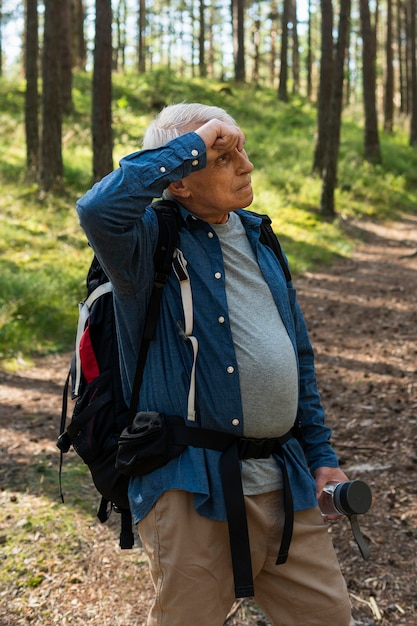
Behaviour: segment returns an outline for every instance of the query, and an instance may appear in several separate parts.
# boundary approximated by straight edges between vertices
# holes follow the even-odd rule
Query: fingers
[[[212,146],[213,149],[220,151],[227,151],[231,150],[235,148],[240,152],[243,150],[245,139],[244,135],[241,130],[237,127],[233,126],[224,126],[220,129],[220,133],[216,140]]]
[[[326,483],[333,482],[343,482],[349,480],[345,473],[341,469],[337,467],[321,467],[316,469],[314,473],[316,484],[317,497],[319,498]]]
[[[226,152],[236,148],[240,153],[243,149],[245,141],[245,137],[242,131],[237,126],[226,124],[217,119],[213,119],[205,124],[195,131],[204,141],[208,150],[212,149],[221,152]]]
[[[323,521],[332,524],[337,523],[343,516],[341,515],[322,515],[322,517]]]

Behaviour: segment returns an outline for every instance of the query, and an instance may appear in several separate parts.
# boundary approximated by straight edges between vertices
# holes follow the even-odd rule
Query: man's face
[[[212,149],[207,150],[207,165],[205,169],[193,173],[182,180],[183,187],[179,199],[184,206],[192,213],[211,223],[223,223],[227,221],[230,212],[240,208],[244,208],[250,205],[253,199],[253,194],[250,175],[253,169],[253,165],[249,160],[245,150],[240,151],[235,148],[228,152],[222,152]]]

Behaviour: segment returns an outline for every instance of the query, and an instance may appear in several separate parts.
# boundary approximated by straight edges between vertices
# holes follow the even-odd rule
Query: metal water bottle
[[[319,505],[323,516],[344,515],[348,517],[354,537],[363,559],[367,560],[370,555],[369,547],[365,541],[359,526],[358,515],[366,513],[370,508],[372,501],[372,495],[369,486],[364,482],[360,480],[337,482],[329,482],[325,486],[319,500]]]
[[[369,486],[364,482],[360,480],[340,482],[333,482],[327,483],[323,489],[323,492],[320,498],[320,508],[323,515],[347,515],[347,516],[366,513],[370,508],[372,501],[372,495]]]

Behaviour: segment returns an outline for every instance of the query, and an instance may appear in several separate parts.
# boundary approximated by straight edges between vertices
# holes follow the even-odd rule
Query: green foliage
[[[1,186],[0,207],[0,354],[0,359],[5,360],[21,355],[67,350],[73,341],[78,302],[83,295],[85,268],[91,255],[79,230],[71,197],[45,197],[40,201],[35,190],[25,186],[23,180],[16,189],[7,184]]]
[[[283,243],[294,274],[331,262],[336,255],[348,255],[353,243],[344,232],[343,220],[355,218],[390,219],[416,210],[417,150],[408,146],[407,131],[400,128],[392,135],[381,134],[383,165],[375,166],[363,161],[363,130],[361,120],[344,113],[338,170],[339,184],[336,195],[338,218],[332,224],[322,220],[318,212],[322,181],[311,173],[316,126],[316,109],[298,96],[287,103],[278,102],[275,89],[203,79],[183,80],[177,74],[161,69],[145,75],[114,75],[113,87],[114,164],[127,153],[140,149],[143,134],[150,121],[163,106],[176,102],[200,101],[225,108],[237,121],[246,134],[246,149],[255,166],[253,177],[255,193],[254,210],[269,213]],[[91,255],[79,226],[74,208],[76,200],[92,185],[92,168],[90,118],[91,106],[91,74],[79,73],[74,76],[73,94],[74,112],[63,121],[63,153],[65,173],[65,194],[40,197],[36,184],[26,179],[24,121],[24,84],[0,79],[0,142],[2,149],[0,166],[0,361],[71,348],[78,311],[77,304],[84,294],[84,279]]]

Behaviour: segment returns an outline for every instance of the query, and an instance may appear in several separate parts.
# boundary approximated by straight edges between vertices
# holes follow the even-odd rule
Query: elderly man
[[[150,566],[155,595],[147,626],[222,626],[236,596],[253,596],[276,626],[348,626],[352,619],[347,589],[317,501],[326,482],[347,480],[330,445],[330,436],[316,384],[313,352],[296,295],[273,251],[260,241],[261,218],[246,209],[253,200],[251,177],[253,166],[244,149],[245,137],[230,115],[220,108],[195,103],[171,105],[163,109],[144,135],[143,149],[121,159],[120,167],[98,183],[77,203],[79,218],[90,243],[113,284],[122,377],[125,395],[129,402],[147,304],[153,278],[153,256],[158,236],[158,223],[150,202],[161,196],[177,201],[182,221],[178,245],[191,286],[193,343],[184,339],[185,316],[177,277],[173,271],[164,289],[156,334],[148,353],[137,411],[153,411],[182,417],[189,428],[234,436],[240,441],[261,446],[241,454],[239,480],[227,488],[228,478],[222,470],[222,453],[207,441],[207,447],[188,445],[180,455],[146,475],[131,477],[129,492],[130,505]],[[250,549],[249,561],[244,557],[246,532]],[[243,510],[238,509],[241,489]]]

